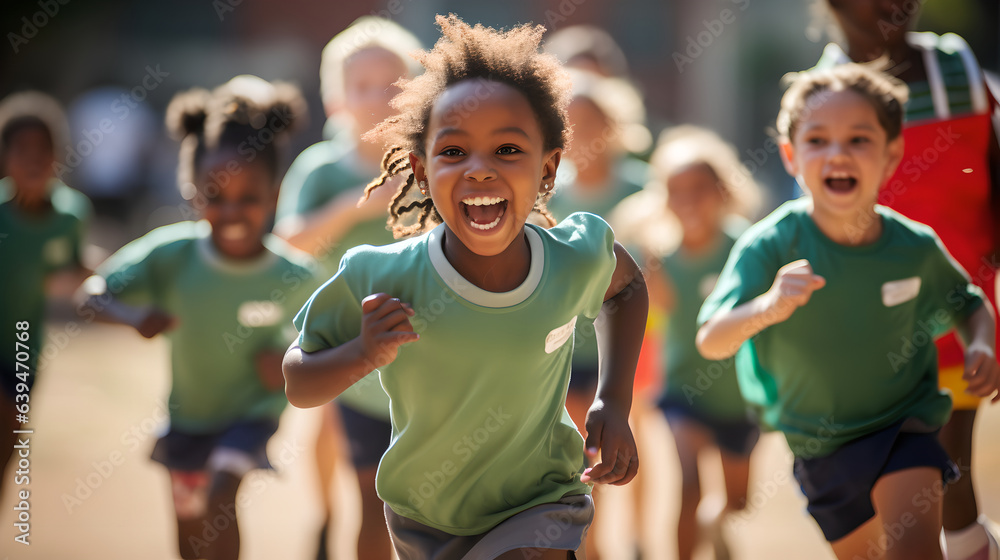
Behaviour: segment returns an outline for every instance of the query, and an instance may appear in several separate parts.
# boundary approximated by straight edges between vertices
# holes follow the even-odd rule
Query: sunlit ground
[[[30,485],[16,487],[12,470],[3,476],[4,496],[0,508],[0,558],[50,560],[177,559],[167,471],[147,458],[154,440],[164,423],[168,385],[168,352],[163,339],[148,341],[122,327],[90,326],[60,341],[61,326],[49,329],[53,355],[39,379],[31,404]],[[242,488],[240,517],[244,560],[313,558],[321,510],[314,473],[313,442],[318,423],[317,412],[288,408],[269,450],[279,472],[249,475]],[[749,511],[728,526],[735,559],[832,558],[816,525],[804,514],[804,502],[790,473],[790,457],[782,439],[774,434],[764,437],[755,455]],[[627,559],[634,548],[629,539],[636,524],[644,530],[648,558],[673,558],[675,517],[678,503],[678,472],[670,435],[659,416],[653,415],[643,436],[641,494],[647,498],[638,525],[628,498],[630,487],[604,489],[598,499],[602,517],[598,530],[606,559]],[[987,435],[1000,432],[1000,407],[983,406],[978,424],[974,470],[983,511],[1000,520],[1000,479],[987,473],[1000,473],[1000,445]],[[357,531],[357,496],[350,469],[342,464],[337,489],[335,559],[353,558],[352,540]],[[30,490],[30,546],[14,542],[15,490]]]

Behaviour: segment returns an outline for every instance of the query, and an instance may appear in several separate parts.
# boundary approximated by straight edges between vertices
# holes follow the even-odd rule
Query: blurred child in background
[[[92,211],[89,200],[82,194],[59,181],[54,174],[54,167],[67,140],[66,118],[58,102],[46,94],[31,91],[14,94],[0,102],[0,252],[0,262],[4,263],[4,272],[0,276],[0,330],[8,347],[0,356],[0,428],[4,432],[0,439],[0,491],[8,477],[3,474],[17,440],[14,430],[24,429],[31,410],[30,391],[35,382],[43,345],[46,295],[69,295],[87,273],[82,258],[85,233]]]
[[[1000,242],[1000,149],[991,116],[998,106],[973,53],[963,38],[951,33],[940,36],[930,32],[912,33],[921,2],[837,2],[824,0],[816,8],[827,8],[839,43],[829,43],[816,67],[827,68],[840,63],[878,61],[890,73],[906,83],[911,93],[904,114],[905,153],[899,168],[880,194],[879,202],[932,227],[958,262],[966,269],[994,306]],[[937,340],[941,387],[952,391],[954,412],[940,434],[941,442],[963,472],[944,497],[944,540],[949,560],[1000,558],[1000,531],[984,516],[979,516],[971,470],[974,425],[980,398],[965,391],[969,383],[963,379],[964,352],[954,331]]]
[[[178,174],[180,189],[203,220],[176,223],[155,230],[117,251],[82,286],[85,308],[102,320],[131,326],[147,339],[164,332],[171,340],[172,379],[169,430],[155,445],[152,458],[169,469],[178,531],[178,544],[182,558],[237,559],[240,547],[236,493],[244,476],[253,469],[270,468],[265,446],[278,427],[278,417],[286,406],[280,364],[282,349],[291,338],[290,316],[317,284],[311,259],[268,233],[278,196],[281,145],[303,113],[304,103],[297,89],[287,84],[273,84],[252,76],[239,76],[212,91],[194,90],[176,95],[167,110],[168,128],[182,141]],[[218,529],[218,534],[208,534],[205,527]]]
[[[680,126],[663,132],[651,160],[658,186],[665,195],[658,222],[673,222],[675,234],[672,239],[661,236],[646,248],[647,278],[652,306],[660,308],[667,318],[663,343],[665,359],[664,383],[659,405],[671,428],[680,465],[682,486],[677,532],[679,560],[689,560],[699,542],[709,540],[715,549],[715,558],[729,558],[729,550],[721,532],[726,513],[744,508],[747,497],[750,455],[760,433],[740,394],[732,361],[710,361],[700,355],[695,346],[698,309],[713,288],[735,241],[759,206],[760,190],[740,162],[734,149],[711,131],[692,126]],[[720,453],[726,495],[714,500],[703,499],[697,460],[706,453]],[[646,227],[658,228],[657,223],[647,223]]]
[[[309,252],[323,263],[327,278],[335,273],[341,258],[348,249],[361,244],[383,245],[394,241],[386,223],[390,189],[377,192],[365,205],[357,205],[366,184],[378,175],[385,147],[361,140],[360,136],[394,113],[388,102],[399,90],[395,81],[415,76],[421,69],[409,53],[422,48],[415,36],[390,20],[368,16],[360,18],[331,40],[323,51],[320,73],[323,101],[332,138],[307,148],[296,158],[283,180],[275,231],[294,245]],[[386,559],[391,556],[391,548],[374,482],[378,461],[388,446],[392,428],[389,423],[389,401],[374,374],[346,391],[325,411],[315,447],[325,515],[317,559],[325,558],[333,499],[331,491],[337,453],[346,434],[361,496],[362,520],[357,546],[359,558]]]

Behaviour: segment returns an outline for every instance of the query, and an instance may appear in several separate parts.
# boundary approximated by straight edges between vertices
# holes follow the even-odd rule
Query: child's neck
[[[810,203],[808,213],[821,232],[832,241],[840,245],[855,247],[869,245],[876,242],[882,235],[884,228],[882,218],[875,210],[874,206],[849,218],[835,215],[815,208],[814,203]]]
[[[470,250],[445,225],[444,246],[444,253],[448,261],[460,275],[474,285],[489,292],[500,293],[512,291],[523,283],[528,275],[532,258],[527,239],[523,232],[501,253],[491,256],[479,255]]]
[[[681,240],[681,248],[690,255],[695,256],[699,256],[708,253],[716,246],[721,235],[721,231],[717,229],[710,234],[703,236],[693,236],[685,234]]]

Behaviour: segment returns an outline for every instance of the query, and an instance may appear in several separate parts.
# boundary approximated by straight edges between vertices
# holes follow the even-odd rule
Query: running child
[[[796,459],[794,473],[809,503],[808,508],[838,558],[870,557],[940,559],[941,502],[921,499],[958,474],[936,436],[951,412],[951,399],[937,384],[937,351],[931,340],[955,326],[966,343],[965,377],[972,393],[986,398],[1000,387],[1000,371],[995,352],[995,318],[982,293],[948,254],[933,231],[875,202],[903,155],[902,114],[907,92],[903,84],[864,66],[850,64],[801,75],[783,96],[778,122],[784,166],[810,196],[786,203],[739,238],[715,288],[701,310],[698,349],[708,359],[723,359],[735,354],[742,395],[758,409],[762,424],[783,432]]]
[[[360,244],[385,245],[394,241],[387,227],[390,188],[378,192],[365,205],[357,205],[366,184],[379,175],[384,146],[360,139],[362,134],[395,113],[388,103],[399,90],[394,84],[401,78],[412,78],[421,68],[409,54],[422,48],[418,40],[400,25],[380,17],[363,16],[333,38],[323,50],[320,74],[323,103],[334,137],[309,147],[296,158],[283,180],[278,204],[275,231],[297,247],[313,254],[324,265],[327,279],[334,274],[345,251]],[[361,497],[361,528],[357,543],[358,558],[387,560],[391,555],[391,545],[385,527],[383,505],[375,490],[376,467],[390,440],[389,399],[374,376],[349,388],[325,411],[315,445],[325,516],[320,536],[318,560],[326,559],[327,537],[333,506],[332,486],[338,448],[346,435]]]
[[[368,187],[371,192],[396,175],[406,179],[391,201],[390,220],[397,235],[427,233],[386,247],[357,247],[346,254],[337,275],[316,292],[295,319],[301,336],[285,355],[286,392],[294,406],[321,406],[376,368],[392,405],[392,443],[380,462],[376,483],[396,552],[402,558],[573,558],[593,517],[590,483],[627,484],[639,467],[628,423],[633,375],[645,320],[647,292],[637,267],[600,217],[576,213],[549,230],[525,223],[533,210],[543,213],[567,139],[568,78],[553,57],[537,53],[543,27],[520,26],[507,31],[467,25],[454,16],[436,18],[444,34],[432,50],[418,56],[426,73],[405,83],[392,104],[401,114],[383,122],[372,134],[389,146],[381,177]],[[597,394],[588,416],[586,444],[564,408],[576,316],[596,317],[601,310],[602,369]],[[584,470],[585,448],[595,465]]]
[[[46,298],[58,284],[77,286],[87,273],[82,263],[83,241],[92,210],[86,196],[62,183],[54,176],[54,166],[67,139],[68,127],[64,113],[56,100],[43,93],[31,91],[14,94],[0,102],[0,251],[0,262],[6,263],[5,272],[0,275],[0,322],[0,330],[7,346],[0,357],[0,424],[3,434],[0,438],[0,475],[3,481],[10,480],[3,474],[17,440],[14,430],[25,428],[16,419],[18,414],[31,411],[31,390],[35,381],[43,342]],[[69,280],[62,282],[54,282],[60,275]]]
[[[664,131],[651,160],[657,183],[663,186],[666,198],[662,221],[673,221],[678,232],[676,245],[663,252],[663,247],[647,247],[651,265],[646,272],[652,305],[662,309],[667,319],[663,345],[666,358],[664,387],[658,403],[671,429],[681,468],[681,499],[677,530],[679,560],[689,560],[699,543],[707,540],[714,546],[716,559],[730,557],[722,529],[727,514],[745,507],[749,478],[750,455],[759,437],[759,428],[750,417],[740,393],[732,360],[711,361],[701,357],[695,346],[698,311],[714,285],[739,234],[759,203],[759,189],[740,162],[734,149],[711,131],[692,126],[681,126]],[[705,453],[720,454],[726,492],[719,500],[702,499],[698,462]]]
[[[272,84],[252,76],[239,76],[212,91],[194,90],[176,95],[168,108],[167,125],[182,142],[178,175],[182,189],[202,219],[160,227],[117,251],[82,286],[87,305],[102,320],[128,325],[148,339],[162,332],[171,339],[172,380],[169,431],[157,441],[151,457],[169,470],[177,523],[180,554],[182,558],[237,559],[240,547],[236,494],[243,477],[253,469],[270,468],[265,449],[287,402],[282,391],[281,350],[293,336],[284,325],[316,285],[310,259],[268,233],[277,198],[280,165],[279,148],[305,106],[297,89],[285,84]],[[205,535],[206,526],[219,528],[218,515],[231,521],[215,535]]]
[[[907,84],[911,94],[904,111],[904,157],[897,171],[880,194],[879,202],[932,227],[959,264],[963,266],[995,307],[995,292],[1000,242],[1000,149],[991,117],[998,105],[968,44],[958,35],[911,31],[918,16],[920,3],[823,2],[820,7],[828,9],[841,43],[828,43],[816,67],[825,68],[851,61],[886,60],[890,72]],[[963,350],[954,331],[937,340],[940,386],[952,392],[954,412],[938,436],[951,457],[963,469],[963,475],[944,496],[944,539],[949,560],[1000,558],[1000,532],[978,509],[971,470],[974,423],[980,398],[965,391]]]

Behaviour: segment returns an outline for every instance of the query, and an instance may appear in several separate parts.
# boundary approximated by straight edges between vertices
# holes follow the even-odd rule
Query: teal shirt
[[[363,171],[357,163],[357,154],[353,144],[339,136],[333,139],[317,143],[303,151],[291,165],[282,183],[277,212],[277,220],[288,216],[308,214],[318,209],[343,192],[366,184],[377,176],[377,170]],[[318,258],[327,279],[334,274],[342,257],[350,248],[365,244],[379,246],[395,242],[392,232],[387,230],[387,216],[365,221],[355,226]],[[389,399],[376,381],[370,379],[366,382],[356,384],[342,394],[338,402],[373,417],[389,421]]]
[[[575,212],[588,212],[608,219],[613,209],[625,198],[642,190],[643,186],[649,177],[649,166],[644,162],[631,158],[623,158],[614,168],[615,183],[598,196],[582,196],[573,188],[572,181],[576,171],[569,168],[565,184],[559,184],[548,204],[548,208],[558,222]],[[594,323],[581,316],[575,336],[574,371],[597,374],[599,356]]]
[[[710,251],[700,255],[692,255],[681,247],[661,259],[661,265],[668,276],[674,293],[674,306],[669,315],[664,339],[665,367],[664,400],[682,403],[701,410],[720,420],[742,419],[746,417],[746,406],[740,394],[733,360],[711,361],[701,356],[696,347],[695,341],[698,328],[697,317],[702,304],[713,289],[735,242],[735,236],[722,231]]]
[[[855,247],[840,245],[826,237],[807,213],[808,197],[785,203],[739,238],[715,288],[700,311],[699,325],[720,311],[729,311],[769,290],[780,267],[799,259],[807,259],[816,273],[826,279],[826,285],[812,294],[810,301],[787,320],[764,330],[741,346],[736,357],[738,378],[743,397],[757,409],[765,426],[782,431],[796,457],[825,456],[846,443],[906,419],[916,419],[929,430],[942,426],[950,416],[951,398],[938,389],[936,339],[983,304],[983,294],[949,256],[932,230],[882,206],[875,206],[885,228],[880,238],[870,245]]]
[[[359,247],[346,254],[338,274],[315,293],[296,318],[300,346],[309,353],[343,344],[359,336],[362,298],[382,291],[411,304],[416,312],[410,323],[421,338],[400,348],[396,360],[380,370],[380,381],[391,400],[392,441],[379,466],[376,483],[379,496],[398,514],[454,535],[472,535],[485,532],[518,512],[569,495],[589,493],[589,486],[579,480],[584,464],[583,440],[564,408],[572,355],[572,335],[577,316],[597,317],[615,268],[611,227],[595,215],[577,213],[548,230],[527,224],[525,229],[532,255],[527,280],[510,292],[492,294],[464,280],[443,255],[443,225],[425,235],[382,247]]]
[[[91,204],[85,195],[54,179],[49,184],[51,210],[41,217],[24,214],[10,198],[14,195],[14,183],[9,177],[0,179],[0,262],[4,270],[0,277],[0,293],[4,294],[0,309],[0,331],[12,349],[2,353],[4,371],[15,371],[15,322],[29,321],[29,359],[27,363],[33,376],[38,364],[38,357],[42,350],[43,326],[46,306],[45,281],[48,275],[60,269],[81,265],[81,254],[86,227],[92,214]]]
[[[121,248],[95,272],[106,282],[106,292],[124,303],[139,306],[154,306],[177,318],[178,326],[165,334],[171,342],[172,382],[169,403],[172,428],[195,433],[214,432],[242,419],[277,418],[287,404],[283,390],[269,391],[261,383],[254,358],[262,351],[283,351],[296,337],[289,324],[294,313],[317,285],[312,260],[270,234],[265,241],[266,252],[250,261],[224,258],[214,247],[208,222],[182,222],[157,229]]]

